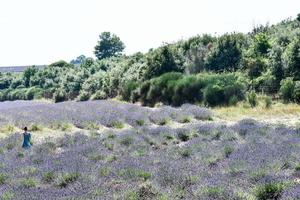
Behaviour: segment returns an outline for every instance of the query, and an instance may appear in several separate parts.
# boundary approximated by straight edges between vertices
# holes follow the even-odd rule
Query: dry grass
[[[251,118],[269,123],[275,123],[287,125],[299,126],[300,122],[300,105],[292,103],[284,104],[278,101],[273,102],[271,108],[265,108],[264,101],[260,99],[258,107],[251,108],[247,102],[241,102],[237,106],[223,107],[217,107],[213,109],[214,112],[217,119],[229,121],[235,121],[240,120],[246,118]]]

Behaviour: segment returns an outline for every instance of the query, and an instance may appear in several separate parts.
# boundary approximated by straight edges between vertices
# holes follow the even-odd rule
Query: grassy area
[[[215,116],[220,119],[225,120],[234,121],[239,120],[245,118],[253,118],[258,120],[262,120],[267,122],[271,122],[282,123],[290,125],[298,125],[300,122],[300,105],[292,103],[285,104],[279,101],[273,101],[270,108],[266,108],[265,103],[262,97],[260,97],[257,106],[253,108],[250,106],[248,102],[242,102],[235,106],[225,107],[217,107],[213,109]]]

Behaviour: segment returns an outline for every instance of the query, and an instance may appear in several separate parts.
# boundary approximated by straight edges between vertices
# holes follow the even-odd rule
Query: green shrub
[[[231,96],[229,99],[228,105],[231,106],[236,106],[239,100],[237,96],[233,95],[235,96]]]
[[[95,100],[99,100],[106,99],[107,98],[107,94],[103,91],[100,90],[98,91],[90,97],[92,98],[90,99]]]
[[[78,101],[85,101],[89,100],[90,96],[91,95],[87,92],[83,91],[84,92],[81,92],[77,98]]]
[[[63,175],[60,179],[58,183],[58,186],[64,188],[62,187],[66,187],[70,184],[75,183],[73,182],[77,181],[80,176],[80,174],[76,172],[72,173],[67,173]]]
[[[136,124],[139,126],[141,126],[145,125],[145,121],[141,119],[140,120],[136,120]]]
[[[179,132],[177,136],[179,137],[177,138],[184,142],[188,141],[190,138],[189,134],[184,132]]]
[[[234,148],[230,146],[226,146],[224,149],[224,153],[226,158],[228,158],[230,154],[234,151]]]
[[[300,172],[300,163],[296,165],[295,170]]]
[[[23,180],[19,183],[26,188],[32,188],[36,187],[37,183],[37,181],[36,180],[31,178],[28,178]]]
[[[284,101],[284,102],[288,102],[293,101],[293,98],[295,85],[294,80],[293,82],[292,78],[287,78],[283,80],[280,83],[281,87],[280,88],[280,93]]]
[[[280,199],[283,189],[283,185],[280,183],[266,183],[268,184],[261,185],[257,187],[255,191],[255,195],[258,200],[268,200],[273,199],[275,200]]]
[[[227,199],[226,197],[226,193],[224,188],[217,186],[212,186],[210,187],[206,187],[200,191],[200,194],[198,194],[202,197],[207,197],[204,199],[208,198],[206,199]]]
[[[14,193],[8,192],[4,192],[1,197],[1,200],[14,200],[15,198],[13,197],[15,197]]]
[[[178,121],[181,123],[190,123],[191,121],[191,117],[187,116],[185,116]]]
[[[22,152],[17,152],[17,158],[24,158],[24,153]]]
[[[296,80],[294,89],[293,94],[293,98],[295,102],[300,103],[300,81],[297,81]]]
[[[27,100],[38,99],[42,98],[43,94],[43,90],[40,88],[34,87],[32,87],[28,89],[25,94],[25,99]]]
[[[271,109],[272,103],[272,98],[268,96],[264,98],[265,104],[265,108],[269,109],[270,107]]]
[[[117,128],[115,129],[120,129],[124,128],[124,124],[122,122],[118,121],[114,121],[108,125],[108,127]]]
[[[129,81],[121,88],[120,95],[121,95],[123,100],[128,101],[130,101],[132,96],[132,93],[137,87],[138,89],[139,83],[135,81]]]
[[[53,97],[54,102],[56,103],[61,102],[67,100],[67,95],[65,91],[61,89],[58,89],[58,90],[54,92]]]
[[[125,168],[127,169],[123,169],[119,171],[119,175],[126,179],[143,179],[141,180],[145,181],[151,178],[151,173],[148,172],[141,169],[129,168]]]
[[[48,183],[52,182],[54,180],[55,176],[54,172],[53,171],[49,171],[44,173],[42,178],[43,182]]]
[[[109,175],[110,173],[110,169],[105,167],[103,169],[102,167],[99,171],[100,176],[105,177]]]
[[[185,149],[183,150],[182,150],[179,152],[182,157],[186,158],[191,156],[192,155],[192,151],[189,149]]]
[[[32,124],[29,129],[30,130],[35,132],[36,131],[42,131],[43,129],[44,128],[40,125],[36,124]]]
[[[122,145],[126,146],[130,146],[133,142],[133,138],[129,136],[125,136],[127,137],[122,138],[120,142]]]
[[[3,185],[5,182],[6,184],[6,182],[8,178],[8,176],[6,174],[0,173],[0,185]]]
[[[252,91],[248,93],[247,98],[248,102],[252,108],[257,106],[258,104],[257,96],[255,92],[253,91]]]
[[[204,91],[204,98],[205,104],[206,104],[210,106],[214,106],[219,105],[224,103],[225,96],[224,94],[224,90],[218,85],[209,85]]]
[[[204,86],[204,83],[194,75],[189,75],[191,76],[185,76],[181,79],[175,82],[173,90],[174,90],[171,100],[170,104],[174,105],[175,106],[179,106],[185,103],[190,103],[201,102],[203,98],[203,94],[202,94],[201,90]]]

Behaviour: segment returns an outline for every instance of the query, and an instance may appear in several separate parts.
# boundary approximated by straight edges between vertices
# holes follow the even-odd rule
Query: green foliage
[[[203,191],[200,192],[200,196],[205,197],[207,197],[209,199],[221,199],[225,198],[226,194],[225,193],[225,189],[221,187],[216,186],[214,187],[207,187],[201,190]]]
[[[80,101],[85,101],[89,100],[90,96],[88,92],[84,91],[82,92],[81,92],[77,99]]]
[[[260,186],[256,188],[255,195],[258,200],[268,200],[273,199],[275,200],[280,199],[282,191],[283,191],[283,185],[279,183],[267,183],[269,184],[260,185]]]
[[[236,101],[244,99],[245,87],[245,81],[241,80],[240,75],[236,74],[222,74],[218,75],[212,74],[199,74],[198,76],[192,75],[183,75],[179,73],[167,73],[159,77],[152,79],[149,81],[145,82],[139,87],[138,94],[135,94],[134,98],[142,102],[143,105],[154,106],[156,103],[161,102],[165,104],[170,104],[176,106],[181,105],[185,103],[196,103],[204,101],[207,105],[211,106],[222,105],[228,105],[231,98],[235,95]]]
[[[255,92],[253,91],[252,91],[248,93],[247,98],[247,99],[249,103],[252,108],[257,106],[258,104],[257,96]]]
[[[141,169],[130,168],[126,168],[121,170],[120,170],[118,174],[124,178],[127,179],[143,179],[141,180],[146,181],[151,178],[151,173],[148,172]]]
[[[112,34],[109,32],[102,32],[99,37],[100,39],[95,47],[95,56],[100,60],[106,58],[107,58],[118,55],[124,50],[125,46],[123,42],[121,41],[119,37],[114,34]]]
[[[128,81],[122,88],[120,92],[120,96],[121,95],[123,100],[128,101],[132,100],[131,99],[132,94],[134,90],[138,88],[139,84],[138,82],[134,81]]]
[[[115,35],[108,32],[103,32],[95,49],[95,53],[98,59],[88,58],[82,55],[69,63],[62,60],[41,68],[33,66],[27,68],[23,73],[0,73],[0,101],[13,100],[28,100],[44,98],[59,102],[69,100],[78,100],[82,101],[90,99],[94,100],[112,98],[119,96],[124,100],[135,102],[139,101],[144,105],[153,106],[157,103],[179,106],[185,103],[197,103],[208,106],[229,105],[235,105],[240,101],[244,99],[246,88],[260,92],[275,95],[279,91],[285,101],[292,101],[299,102],[298,89],[288,91],[281,83],[290,76],[293,81],[300,81],[300,21],[287,19],[273,26],[258,26],[249,34],[236,33],[226,34],[216,37],[208,35],[195,36],[187,40],[183,40],[170,44],[166,44],[156,49],[152,49],[144,54],[139,52],[129,56],[120,54],[124,48],[123,42]]]
[[[15,199],[15,197],[14,193],[8,192],[4,192],[1,197],[1,200],[11,200]]]
[[[295,85],[294,80],[293,82],[292,78],[287,78],[283,80],[282,80],[280,84],[281,85],[280,89],[280,93],[282,97],[285,102],[289,102],[293,100],[293,96]]]
[[[0,185],[1,185],[5,184],[8,178],[8,176],[6,174],[2,173],[0,173]]]
[[[293,98],[296,103],[300,103],[300,81],[296,81],[295,84],[295,86],[293,92]]]
[[[299,171],[300,173],[300,163],[296,165],[295,170],[295,171]]]
[[[215,106],[218,105],[221,100],[225,98],[223,89],[218,85],[209,85],[204,91],[204,99],[206,104],[211,106]]]
[[[43,182],[48,183],[52,183],[50,182],[54,181],[55,175],[53,171],[49,171],[44,173],[42,178]]]
[[[62,175],[64,176],[60,177],[59,183],[58,181],[58,186],[62,188],[65,187],[66,187],[70,184],[74,183],[80,176],[80,174],[76,172],[72,173],[67,173]]]
[[[267,54],[269,49],[270,49],[271,45],[267,34],[265,33],[259,33],[255,35],[253,39],[254,41],[253,45],[254,51],[256,54],[257,55],[263,55]]]
[[[132,137],[128,136],[125,137],[120,140],[120,142],[121,144],[128,147],[129,146],[133,143],[134,139]]]
[[[147,63],[148,67],[145,75],[147,79],[159,76],[165,73],[175,71],[180,72],[184,70],[180,69],[175,60],[177,60],[176,59],[172,50],[170,46],[166,45],[162,47],[155,51],[151,52],[147,58]]]
[[[226,34],[222,36],[221,36],[213,46],[211,51],[209,53],[206,60],[206,68],[210,70],[221,72],[226,71],[234,71],[238,69],[242,56],[242,52],[241,47],[244,40],[244,36],[241,34]]]
[[[23,75],[24,86],[27,87],[31,86],[30,85],[30,80],[32,76],[34,76],[37,71],[37,68],[33,66],[34,67],[30,67],[25,70],[22,75]]]
[[[65,91],[61,89],[57,90],[53,95],[53,99],[55,103],[61,102],[67,100],[67,99],[66,95],[67,96]]]
[[[35,188],[37,184],[37,181],[36,180],[31,178],[26,178],[28,179],[21,180],[20,183],[23,187],[28,188]]]
[[[298,34],[293,40],[287,47],[284,53],[285,70],[287,75],[287,76],[294,77],[294,80],[300,80],[300,38]]]
[[[269,54],[269,63],[272,74],[275,78],[274,83],[273,81],[275,92],[276,92],[279,90],[280,86],[280,82],[284,77],[284,70],[282,57],[283,51],[280,45],[275,45],[271,50]]]
[[[188,141],[190,139],[190,135],[187,133],[183,132],[179,132],[177,136],[178,138],[179,139],[184,142]]]
[[[234,151],[234,148],[231,146],[226,146],[224,149],[224,153],[226,158],[228,158],[230,154]]]
[[[117,128],[115,129],[120,129],[124,128],[124,124],[122,122],[118,121],[112,121],[114,122],[110,122],[112,123],[108,125],[108,127]]]
[[[265,103],[265,108],[269,109],[270,107],[271,109],[272,103],[272,98],[268,96],[267,95],[264,99]]]

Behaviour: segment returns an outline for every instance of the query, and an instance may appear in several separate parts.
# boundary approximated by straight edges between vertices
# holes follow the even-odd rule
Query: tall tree
[[[217,71],[234,71],[238,69],[242,56],[242,54],[241,47],[244,36],[241,34],[225,34],[219,38],[214,46],[211,51],[210,51],[206,60],[206,67],[208,70]]]
[[[95,52],[94,50],[95,55],[99,60],[102,59],[114,56],[120,55],[123,50],[124,50],[125,46],[123,42],[121,41],[119,37],[114,34],[112,34],[109,32],[102,32],[99,37],[100,39],[95,47]]]
[[[284,54],[284,56],[286,75],[289,76],[294,77],[294,80],[300,80],[300,40],[297,36],[289,45],[286,50]]]

